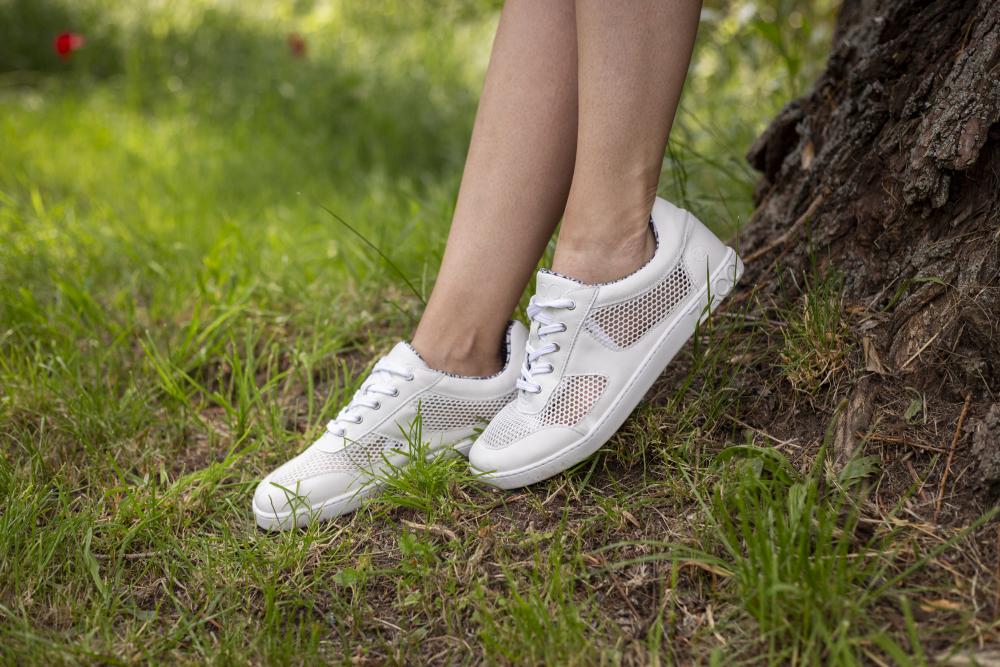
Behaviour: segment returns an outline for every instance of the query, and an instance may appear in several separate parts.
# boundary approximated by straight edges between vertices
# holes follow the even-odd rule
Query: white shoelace
[[[566,298],[547,300],[541,300],[533,295],[526,310],[530,319],[539,324],[537,334],[540,341],[547,335],[564,332],[567,328],[565,323],[556,321],[545,310],[550,309],[572,309],[576,307],[576,303],[572,299]],[[534,376],[553,372],[554,366],[550,363],[535,364],[542,356],[553,353],[559,350],[559,345],[554,342],[549,342],[535,349],[528,343],[525,349],[526,353],[525,360],[521,368],[521,375],[516,384],[517,388],[535,394],[540,393],[542,387],[535,381]]]
[[[414,374],[405,367],[393,364],[382,359],[376,363],[364,387],[358,390],[349,404],[338,413],[337,417],[327,424],[327,430],[335,436],[342,437],[346,435],[345,424],[359,424],[364,419],[360,413],[360,409],[378,410],[381,406],[381,401],[367,397],[372,394],[394,397],[399,396],[399,390],[392,378],[400,378],[406,381],[414,380]]]

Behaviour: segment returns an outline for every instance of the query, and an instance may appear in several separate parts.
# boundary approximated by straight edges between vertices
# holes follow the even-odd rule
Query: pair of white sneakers
[[[406,440],[419,413],[423,456],[455,451],[468,456],[471,468],[486,483],[508,490],[550,478],[591,456],[613,436],[702,320],[731,290],[743,271],[741,259],[690,213],[657,198],[650,217],[658,245],[651,260],[631,275],[607,284],[591,285],[545,270],[539,272],[529,308],[530,332],[517,321],[508,327],[506,364],[492,377],[462,377],[431,369],[408,343],[400,342],[378,362],[350,402],[312,446],[262,479],[253,496],[253,510],[259,527],[280,531],[351,512],[381,487],[380,480],[405,466],[414,447]]]

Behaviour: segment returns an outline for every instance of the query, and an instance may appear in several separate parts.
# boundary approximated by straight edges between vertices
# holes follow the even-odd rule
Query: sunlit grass
[[[908,642],[884,628],[836,625],[845,612],[852,620],[884,598],[854,599],[879,574],[855,539],[857,487],[824,494],[819,473],[759,464],[760,441],[716,458],[740,408],[754,397],[748,380],[767,337],[745,303],[711,318],[683,356],[689,372],[657,405],[643,407],[599,457],[526,492],[500,493],[479,485],[460,459],[428,457],[418,425],[406,436],[415,464],[384,480],[384,494],[349,517],[278,535],[255,530],[249,501],[258,478],[305,447],[353,393],[372,359],[410,332],[438,268],[497,14],[495,2],[364,4],[301,0],[257,4],[210,0],[180,3],[0,1],[0,105],[0,656],[2,663],[302,663],[306,662],[558,664],[708,662],[770,650],[770,658],[855,656],[868,649],[896,656]],[[690,78],[663,171],[663,191],[724,234],[737,230],[752,209],[753,178],[742,153],[780,106],[813,79],[832,29],[832,3],[765,2],[708,3]],[[772,354],[761,365],[784,363],[804,389],[815,391],[841,362],[836,291],[815,287],[788,318],[785,363]],[[663,573],[642,568],[612,578],[613,551],[593,546],[673,538],[685,548]],[[50,52],[53,30],[85,32],[88,46],[66,63]],[[290,32],[306,40],[305,58],[289,52]],[[639,544],[640,556],[653,563],[658,554]]]

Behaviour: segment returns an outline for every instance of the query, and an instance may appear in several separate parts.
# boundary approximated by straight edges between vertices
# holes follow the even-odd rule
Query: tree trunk
[[[757,192],[757,209],[740,237],[748,271],[745,282],[777,304],[787,297],[778,283],[786,270],[799,276],[836,271],[842,276],[845,310],[862,353],[836,439],[841,460],[856,453],[862,438],[893,405],[897,414],[901,396],[922,394],[940,416],[940,448],[955,447],[970,459],[963,480],[980,486],[1000,479],[1000,147],[1000,4],[997,0],[844,0],[827,66],[810,93],[786,106],[751,149],[747,158],[762,175]]]

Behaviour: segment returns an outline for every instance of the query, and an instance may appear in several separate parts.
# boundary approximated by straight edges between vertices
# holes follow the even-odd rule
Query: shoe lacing
[[[539,340],[543,340],[545,336],[566,331],[568,326],[563,322],[557,321],[546,311],[560,309],[574,309],[577,305],[572,299],[566,298],[542,300],[533,295],[530,301],[527,310],[528,317],[534,322],[538,323],[537,335]],[[549,342],[537,348],[527,344],[525,350],[525,360],[521,368],[521,375],[516,384],[517,388],[534,394],[541,393],[541,386],[535,381],[534,376],[554,372],[554,366],[550,363],[536,363],[542,356],[559,351],[559,343]]]
[[[365,385],[356,392],[350,403],[339,412],[336,418],[327,423],[327,430],[332,434],[339,437],[346,436],[346,424],[360,424],[363,420],[362,409],[377,410],[381,407],[381,403],[378,399],[368,398],[372,394],[394,397],[399,395],[398,383],[393,378],[397,378],[407,381],[413,381],[414,375],[408,368],[388,362],[383,359],[376,363]]]

